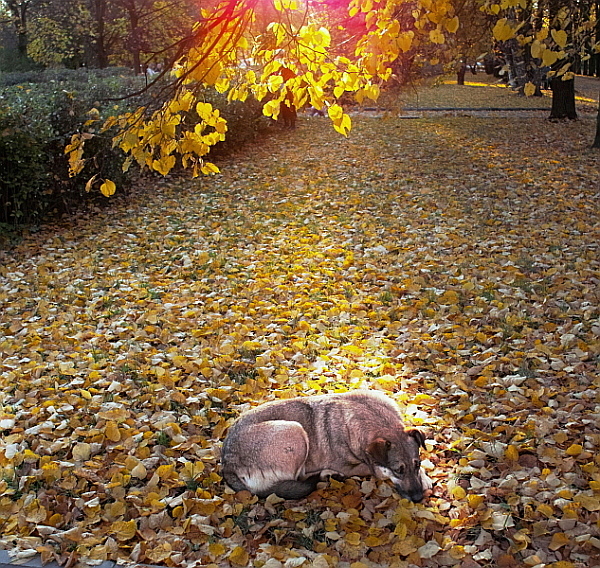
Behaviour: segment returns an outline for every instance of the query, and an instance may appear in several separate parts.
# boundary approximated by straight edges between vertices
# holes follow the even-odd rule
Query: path
[[[577,92],[588,98],[598,101],[600,90],[600,78],[587,76],[577,75],[575,81],[575,87]]]

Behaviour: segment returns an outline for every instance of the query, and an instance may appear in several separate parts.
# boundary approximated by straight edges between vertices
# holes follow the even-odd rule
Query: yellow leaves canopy
[[[292,17],[299,5],[296,0],[275,0],[272,20],[265,28],[273,41],[265,41],[264,29],[257,29],[256,21],[264,23],[264,15],[251,0],[223,0],[211,10],[203,9],[203,20],[198,23],[195,35],[199,40],[177,63],[173,71],[175,94],[157,110],[139,109],[134,113],[108,118],[101,130],[118,128],[114,143],[129,155],[123,167],[127,169],[132,160],[165,176],[176,166],[178,154],[183,166],[192,169],[193,174],[218,172],[214,165],[204,162],[203,156],[226,136],[226,124],[218,110],[201,99],[203,89],[212,88],[227,95],[229,100],[244,100],[250,94],[260,101],[269,96],[263,107],[263,115],[278,119],[280,102],[285,99],[299,109],[308,104],[318,109],[326,108],[335,130],[346,137],[352,126],[350,117],[339,109],[339,101],[346,93],[353,93],[356,101],[377,100],[381,83],[388,80],[392,73],[391,63],[419,43],[430,42],[438,47],[446,42],[446,33],[457,32],[459,21],[449,0],[384,0],[380,2],[369,0],[353,0],[348,7],[350,17],[365,14],[365,30],[363,35],[353,40],[355,48],[342,55],[332,43],[330,30],[323,26],[319,12],[308,10],[304,20]],[[80,173],[85,163],[83,156],[85,140],[93,133],[75,134],[66,150],[69,157],[71,176]],[[410,5],[413,20],[400,21],[395,15]],[[107,196],[114,194],[112,183],[105,182],[99,189]],[[189,113],[195,108],[198,123],[191,124]],[[200,140],[190,137],[190,132],[200,133],[205,131]]]

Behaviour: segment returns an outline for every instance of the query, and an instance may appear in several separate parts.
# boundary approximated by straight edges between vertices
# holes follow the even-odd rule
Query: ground
[[[325,119],[301,117],[296,131],[283,131],[221,164],[223,175],[195,180],[146,178],[144,192],[70,224],[47,227],[2,254],[0,265],[0,379],[2,387],[0,513],[4,546],[24,556],[34,553],[72,565],[80,558],[182,566],[330,567],[545,566],[568,568],[600,565],[600,374],[599,154],[589,148],[595,126],[592,112],[569,124],[548,123],[542,116],[432,116],[408,121],[388,114],[383,117],[354,116],[354,129],[347,140],[334,133]],[[221,482],[217,453],[228,426],[243,409],[272,398],[346,390],[361,386],[385,391],[397,401],[409,424],[425,428],[428,438],[422,464],[435,482],[434,495],[419,505],[402,500],[389,484],[371,479],[333,480],[298,503],[234,493]]]

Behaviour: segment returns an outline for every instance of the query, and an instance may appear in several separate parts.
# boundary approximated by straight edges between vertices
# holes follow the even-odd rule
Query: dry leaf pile
[[[414,121],[361,119],[349,140],[342,140],[317,118],[226,165],[223,176],[191,182],[147,180],[155,191],[114,210],[26,238],[17,249],[3,255],[0,271],[1,443],[0,519],[3,545],[22,557],[35,553],[71,566],[81,557],[91,563],[109,559],[172,566],[254,566],[264,568],[550,566],[554,568],[592,567],[600,562],[600,333],[599,196],[597,156],[587,149],[592,120],[566,126],[531,120],[442,118]],[[390,484],[372,479],[332,480],[304,501],[288,502],[229,491],[219,477],[218,449],[227,427],[244,408],[269,398],[345,390],[361,386],[389,391],[411,422],[429,431],[424,466],[437,485],[429,501],[416,505],[400,499]]]

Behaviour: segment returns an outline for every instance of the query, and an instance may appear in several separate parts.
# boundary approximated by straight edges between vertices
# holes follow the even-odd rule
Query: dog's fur
[[[420,467],[419,450],[424,444],[424,435],[417,429],[405,429],[396,404],[388,397],[376,391],[357,390],[346,393],[303,397],[266,403],[244,413],[231,427],[223,445],[221,461],[224,480],[236,491],[247,490],[261,497],[274,493],[286,499],[300,499],[314,491],[318,482],[326,475],[357,476],[374,475],[381,479],[390,479],[402,496],[417,502],[422,500],[424,493],[431,488],[431,482]]]

